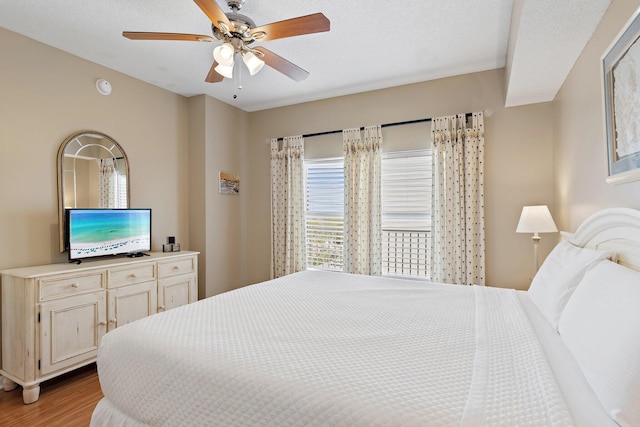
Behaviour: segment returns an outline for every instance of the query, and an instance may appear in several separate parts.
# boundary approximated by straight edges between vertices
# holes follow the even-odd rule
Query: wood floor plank
[[[95,363],[84,367],[41,384],[40,399],[33,404],[25,405],[22,399],[22,388],[20,387],[8,392],[0,389],[0,426],[46,426],[85,427],[89,425],[92,412],[98,402],[103,396],[99,382]]]

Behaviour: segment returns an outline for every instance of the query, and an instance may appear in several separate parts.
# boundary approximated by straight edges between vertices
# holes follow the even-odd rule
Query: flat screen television
[[[69,261],[79,261],[88,258],[109,256],[125,254],[129,256],[142,256],[144,252],[151,250],[151,209],[66,209],[66,241]]]

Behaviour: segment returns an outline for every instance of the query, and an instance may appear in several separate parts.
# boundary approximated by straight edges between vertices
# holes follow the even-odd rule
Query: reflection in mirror
[[[115,140],[102,133],[93,131],[87,131],[72,135],[63,142],[58,153],[58,193],[60,236],[60,252],[64,251],[64,214],[66,208],[129,208],[129,195],[128,162],[124,151]]]

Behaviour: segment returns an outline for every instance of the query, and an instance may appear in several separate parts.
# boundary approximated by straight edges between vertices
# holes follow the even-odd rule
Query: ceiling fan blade
[[[123,36],[132,40],[165,40],[188,41],[192,41],[211,42],[215,40],[212,37],[204,35],[191,34],[173,33],[151,32],[134,32],[124,31]]]
[[[193,0],[207,16],[215,27],[219,28],[221,22],[226,25],[229,30],[233,30],[233,26],[225,14],[216,2],[215,0]]]
[[[278,55],[262,47],[254,48],[263,54],[262,60],[270,67],[282,73],[297,82],[304,80],[309,76],[309,72],[301,68]]]
[[[257,27],[251,30],[251,35],[261,32],[267,34],[263,37],[255,37],[260,41],[266,41],[307,34],[330,31],[330,22],[324,14],[319,13],[308,15],[281,21]]]
[[[215,61],[214,61],[205,80],[205,82],[212,83],[216,83],[221,81],[225,78],[217,72],[215,71],[215,67],[219,64]]]

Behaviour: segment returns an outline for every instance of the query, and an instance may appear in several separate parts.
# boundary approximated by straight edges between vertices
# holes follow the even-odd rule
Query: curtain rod
[[[382,124],[381,127],[382,128],[405,125],[428,122],[432,121],[432,118],[425,118],[423,119],[419,119],[407,121],[397,122]],[[308,138],[332,134],[341,133],[344,131],[340,130],[333,130],[331,131],[327,131],[302,135],[303,138]],[[470,118],[473,113],[466,113],[465,115],[466,119]],[[283,141],[283,137],[279,137],[276,141]],[[360,127],[361,132],[365,127]],[[270,139],[266,141],[269,143]]]

